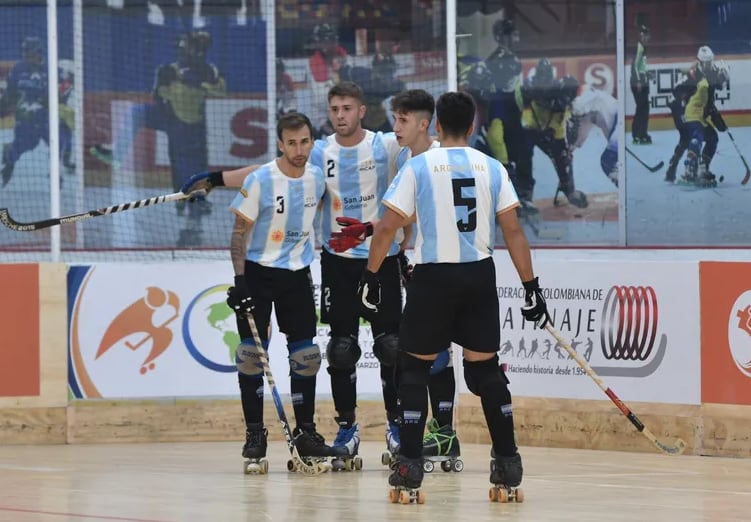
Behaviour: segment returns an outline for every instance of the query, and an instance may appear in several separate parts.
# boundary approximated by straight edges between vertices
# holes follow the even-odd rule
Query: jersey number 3
[[[475,188],[475,178],[453,178],[452,181],[454,207],[467,207],[467,220],[460,219],[456,222],[459,232],[471,232],[475,230],[477,225],[476,206],[476,198],[472,196],[467,197],[463,195],[463,188]]]
[[[285,200],[284,196],[277,196],[276,199],[277,206],[276,207],[276,213],[283,214],[285,210]]]

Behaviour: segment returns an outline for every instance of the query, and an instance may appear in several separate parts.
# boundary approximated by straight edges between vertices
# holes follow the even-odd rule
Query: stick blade
[[[658,164],[652,167],[648,167],[648,170],[653,173],[658,171],[662,169],[664,166],[664,161],[660,161]]]
[[[653,441],[655,446],[663,452],[669,455],[681,455],[685,451],[686,443],[681,438],[677,438],[672,445],[665,444],[657,439]]]
[[[748,183],[751,178],[751,169],[747,169],[744,177],[741,182],[742,185],[746,185]],[[1,211],[6,209],[0,209],[0,213],[3,212]]]

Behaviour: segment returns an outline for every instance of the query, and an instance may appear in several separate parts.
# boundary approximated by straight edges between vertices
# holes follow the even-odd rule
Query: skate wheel
[[[462,459],[458,459],[453,462],[453,471],[457,472],[461,472],[464,468],[464,465]]]
[[[446,472],[450,472],[452,468],[452,466],[451,461],[447,461],[442,461],[440,465],[442,471]]]
[[[290,459],[290,460],[287,461],[287,468],[289,472],[294,472],[296,467],[294,461]]]
[[[398,498],[398,502],[401,504],[408,504],[411,502],[410,493],[406,490],[400,490],[399,493]]]
[[[399,499],[398,491],[395,489],[390,489],[389,492],[389,501],[392,503],[397,503]]]
[[[520,503],[524,502],[524,494],[523,490],[517,488],[514,492],[514,498],[515,502]]]
[[[345,467],[345,462],[340,459],[333,459],[331,463],[333,472],[334,471],[340,471],[344,469]]]
[[[489,500],[492,502],[496,502],[498,499],[498,489],[495,487],[490,487],[489,490]]]
[[[432,473],[434,470],[434,464],[432,461],[428,460],[424,460],[423,463],[423,471],[426,473]]]
[[[388,452],[383,452],[381,456],[381,464],[385,466],[390,466],[391,462],[391,454]]]
[[[344,470],[347,471],[353,471],[354,467],[354,462],[352,459],[348,459],[344,461]]]
[[[498,502],[503,503],[505,503],[509,502],[509,496],[508,491],[504,488],[500,488],[498,491]]]
[[[268,472],[268,461],[264,460],[261,463],[260,469],[260,473],[263,474],[267,474]]]
[[[426,499],[426,497],[425,493],[421,490],[418,490],[416,494],[416,502],[419,504],[424,504]]]
[[[362,458],[358,456],[353,459],[353,463],[354,469],[358,471],[362,469]]]

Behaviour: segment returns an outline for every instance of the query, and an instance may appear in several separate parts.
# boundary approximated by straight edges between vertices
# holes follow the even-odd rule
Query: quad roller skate
[[[246,441],[242,451],[242,455],[245,459],[243,468],[245,474],[267,474],[268,470],[268,461],[266,460],[267,440],[268,431],[264,428],[262,423],[256,424],[248,424],[246,434]]]
[[[360,441],[359,426],[357,423],[352,423],[336,418],[339,425],[339,430],[330,451],[332,458],[331,464],[334,471],[353,471],[362,469],[362,459],[357,455]]]
[[[490,463],[490,478],[491,486],[489,490],[489,501],[499,503],[515,502],[520,503],[524,501],[524,495],[523,491],[519,486],[521,482],[523,471],[521,458],[518,453],[511,457],[496,457],[494,451],[490,451],[493,458]]]
[[[408,504],[416,503],[424,505],[426,497],[420,486],[424,475],[421,459],[410,459],[399,455],[392,466],[392,471],[389,477],[389,484],[391,488],[389,492],[389,499],[391,503]]]
[[[382,465],[390,467],[395,462],[397,453],[398,453],[400,445],[399,432],[399,427],[396,421],[388,421],[386,429],[386,443],[387,451],[383,452],[381,456],[381,461]]]
[[[423,469],[425,473],[432,473],[436,462],[440,462],[441,469],[445,472],[453,471],[458,472],[463,471],[463,462],[460,457],[460,448],[459,441],[455,432],[450,425],[440,426],[434,418],[428,424],[428,431],[423,440]]]
[[[293,436],[296,448],[301,460],[307,465],[315,467],[318,472],[328,472],[331,468],[331,464],[327,461],[332,449],[325,442],[324,437],[317,432],[315,428],[315,424],[304,424],[294,429]],[[293,459],[288,459],[287,466],[288,471],[293,472],[299,471],[298,466]]]

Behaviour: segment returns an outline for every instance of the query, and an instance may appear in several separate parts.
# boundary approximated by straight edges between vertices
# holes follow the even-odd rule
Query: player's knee
[[[361,354],[361,350],[357,343],[357,338],[351,335],[346,337],[331,337],[326,348],[326,356],[329,369],[348,370],[355,368]]]
[[[237,348],[235,356],[237,369],[240,375],[244,375],[252,377],[258,377],[262,375],[263,371],[263,365],[261,361],[261,351],[255,343],[253,339],[243,339]]]
[[[430,369],[430,375],[436,375],[440,373],[448,368],[452,366],[451,355],[451,350],[450,348],[438,354],[438,355],[433,362]]]
[[[288,343],[289,355],[290,374],[293,379],[302,379],[315,377],[319,370],[321,365],[321,351],[317,344],[314,344],[312,339],[307,339]]]
[[[485,396],[489,394],[500,394],[502,402],[505,403],[504,396],[509,394],[507,387],[507,381],[499,365],[498,356],[494,355],[492,358],[482,361],[471,362],[464,359],[464,375],[467,386],[470,392],[478,396]]]
[[[430,371],[433,361],[420,359],[402,350],[399,354],[397,365],[397,386],[410,386],[427,387],[429,382]]]
[[[399,351],[398,335],[392,333],[390,334],[380,334],[374,339],[373,352],[376,357],[382,365],[394,367],[397,363]]]
[[[613,150],[608,147],[602,154],[600,159],[602,171],[606,174],[613,172],[616,168],[617,162],[617,150]]]

